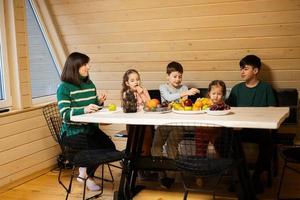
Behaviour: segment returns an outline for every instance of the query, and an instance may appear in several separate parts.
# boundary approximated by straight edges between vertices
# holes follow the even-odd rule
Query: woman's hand
[[[98,100],[100,104],[104,103],[107,98],[107,93],[105,92],[103,93],[102,93],[98,96]]]
[[[99,110],[100,106],[99,106],[95,104],[90,104],[84,108],[84,113],[93,113]]]

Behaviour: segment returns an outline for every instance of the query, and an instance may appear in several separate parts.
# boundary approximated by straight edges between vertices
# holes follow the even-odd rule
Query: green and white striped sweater
[[[94,126],[98,126],[98,124],[85,124],[73,122],[70,121],[71,116],[79,115],[84,114],[84,107],[90,104],[94,104],[99,105],[98,99],[95,86],[92,81],[88,80],[88,81],[82,83],[78,86],[69,83],[63,82],[60,85],[57,91],[57,99],[59,111],[63,119],[63,124],[61,134],[65,134],[66,136],[70,136],[80,134],[85,134],[91,132]]]

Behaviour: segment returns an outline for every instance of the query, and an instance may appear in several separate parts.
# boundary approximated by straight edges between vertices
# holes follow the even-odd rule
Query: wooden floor
[[[57,180],[58,172],[54,170],[14,188],[1,194],[0,195],[0,200],[56,200],[65,199],[65,190],[58,184]],[[136,196],[133,200],[181,200],[183,196],[182,190],[182,186],[178,177],[176,184],[169,190],[161,189],[157,181],[143,181],[139,180],[139,184],[147,185],[147,189],[145,189]],[[300,197],[300,176],[290,172],[286,174],[283,191],[283,196],[294,197]],[[113,199],[113,192],[118,189],[118,183],[120,175],[120,170],[115,168],[113,170],[115,179],[116,179],[114,184],[110,183],[105,183],[105,190],[103,196],[98,199],[109,200]],[[278,178],[274,178],[274,186],[271,188],[267,188],[263,195],[258,195],[259,199],[268,200],[275,199],[276,190],[278,185]],[[217,198],[219,200],[236,199],[235,194],[227,192],[227,190],[228,182],[225,178],[220,187],[222,195]],[[73,190],[69,199],[74,199],[78,200],[82,198],[82,185],[75,180],[73,183]],[[205,200],[212,199],[210,194],[206,194],[194,193],[189,196],[188,200]],[[64,171],[64,180],[67,181],[70,170]],[[91,195],[92,193],[88,191],[87,195]]]

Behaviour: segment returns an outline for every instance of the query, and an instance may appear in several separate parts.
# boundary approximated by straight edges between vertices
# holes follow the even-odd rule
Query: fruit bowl
[[[172,111],[177,114],[202,114],[206,112],[205,110],[199,110],[195,111],[191,110],[175,110],[173,107]]]
[[[231,113],[231,109],[225,110],[208,110],[210,109],[206,110],[206,112],[207,114],[216,116],[227,115],[227,114]]]

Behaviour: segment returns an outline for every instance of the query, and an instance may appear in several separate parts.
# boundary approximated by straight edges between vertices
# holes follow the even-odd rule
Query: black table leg
[[[128,200],[132,199],[135,194],[140,191],[140,188],[135,186],[137,171],[134,166],[137,158],[140,154],[142,147],[143,140],[144,126],[140,125],[129,125],[128,128],[128,137],[126,146],[124,164],[120,181],[119,189],[114,195],[114,200]]]

